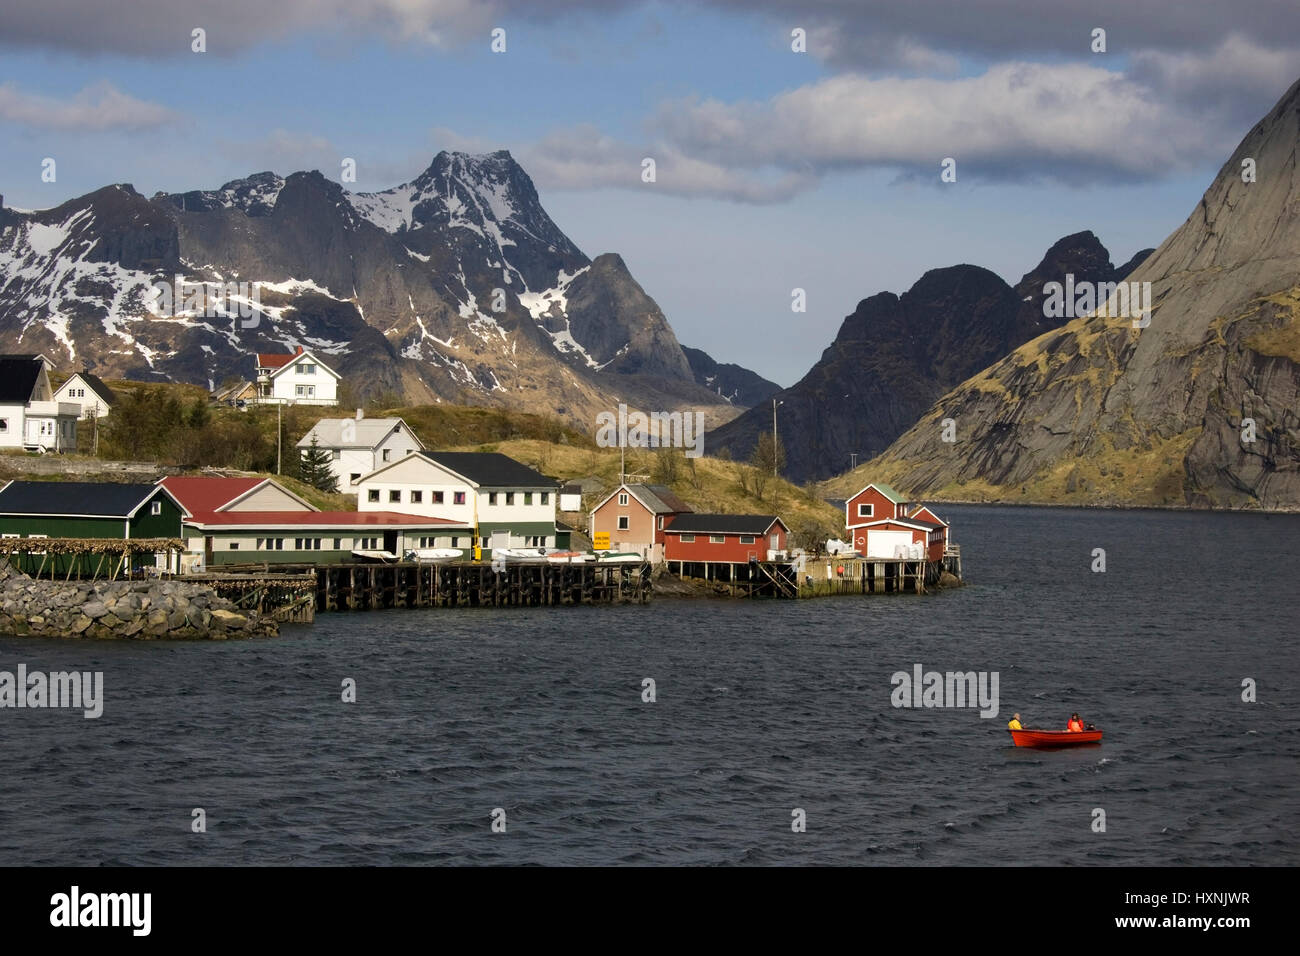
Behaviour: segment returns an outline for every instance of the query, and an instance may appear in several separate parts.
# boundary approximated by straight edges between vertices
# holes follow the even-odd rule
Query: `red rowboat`
[[[1058,748],[1100,743],[1102,739],[1102,730],[1068,731],[1036,730],[1027,729],[1015,730],[1009,730],[1017,747],[1046,748]]]

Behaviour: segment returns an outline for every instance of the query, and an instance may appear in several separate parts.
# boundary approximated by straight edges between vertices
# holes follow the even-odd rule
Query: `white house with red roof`
[[[854,549],[863,556],[891,558],[908,555],[907,551],[923,548],[928,561],[942,561],[948,542],[949,526],[927,506],[914,503],[885,483],[871,483],[849,498],[845,504],[847,537]]]
[[[183,531],[188,547],[182,569],[190,571],[249,564],[325,564],[355,561],[357,552],[388,554],[396,558],[416,549],[457,548],[472,554],[473,525],[456,520],[391,511],[321,511],[270,478],[168,476],[159,481],[183,508]]]
[[[338,404],[338,386],[341,376],[318,358],[314,353],[299,346],[294,353],[258,353],[256,360],[256,403],[269,404],[296,404],[334,406]]]

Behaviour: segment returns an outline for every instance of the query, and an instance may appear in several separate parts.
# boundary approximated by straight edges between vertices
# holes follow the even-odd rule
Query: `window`
[[[337,537],[333,539],[333,550],[337,551],[341,549],[342,539]]]
[[[308,363],[300,363],[296,368],[296,373],[302,375],[315,375],[318,369],[316,364]]]
[[[505,505],[510,506],[514,504],[515,495],[513,492],[505,493]]]
[[[331,452],[331,459],[337,461],[341,459],[341,451],[336,449]]]
[[[693,543],[695,540],[695,534],[682,533],[680,536],[680,541],[683,543]]]
[[[401,490],[389,490],[388,502],[393,503],[400,503],[401,499]]]
[[[354,484],[358,482],[361,476],[360,473],[350,473],[350,483]]]
[[[444,501],[444,493],[441,491],[434,491],[432,494],[432,499],[433,503],[438,504],[442,504]]]
[[[725,535],[710,535],[710,543],[715,544],[720,544],[725,542]]]
[[[489,505],[496,505],[498,496],[496,492],[489,492]]]
[[[625,515],[620,515],[618,518],[618,530],[629,530],[629,516]]]
[[[162,501],[153,501],[150,506],[150,514],[155,516],[162,515]]]
[[[523,502],[526,507],[532,505],[533,493],[529,492],[525,492],[523,496],[524,500]]]
[[[459,536],[452,536],[450,539],[450,547],[455,548],[459,547]]]
[[[870,503],[860,503],[858,506],[858,517],[874,517],[874,505]]]
[[[239,550],[240,542],[236,541],[231,541],[228,546],[228,550]]]
[[[413,504],[417,504],[422,503],[423,495],[422,491],[418,490],[412,490],[410,493],[410,502]]]
[[[908,506],[905,504],[899,506],[898,511],[900,517],[906,517],[908,513]]]
[[[382,449],[382,461],[386,462],[390,461],[391,451],[390,449]]]
[[[755,537],[752,535],[740,535],[740,544],[751,544],[755,543]]]
[[[377,550],[379,541],[378,537],[364,537],[356,539],[356,547],[360,550]]]
[[[454,504],[461,505],[466,504],[466,493],[462,491],[454,492]]]
[[[8,418],[0,418],[0,433],[4,433],[8,431],[9,427]]]
[[[379,489],[370,489],[368,492],[368,501],[377,503],[380,500],[379,495]]]
[[[626,493],[620,493],[618,497],[618,502],[619,506],[628,506],[629,495]]]
[[[657,519],[657,526],[658,530],[663,530],[664,526],[664,516],[660,515]]]
[[[295,393],[296,397],[305,398],[312,398],[315,394],[315,388],[311,385],[297,385],[295,388]]]
[[[540,505],[549,505],[549,493],[543,491],[540,495]]]

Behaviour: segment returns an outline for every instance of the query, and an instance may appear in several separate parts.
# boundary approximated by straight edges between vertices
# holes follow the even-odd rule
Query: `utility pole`
[[[277,402],[277,476],[281,475],[282,451],[282,403]]]
[[[773,402],[773,473],[774,479],[779,477],[778,472],[778,461],[779,463],[777,436],[777,406],[785,403],[782,401],[778,402],[774,397]]]

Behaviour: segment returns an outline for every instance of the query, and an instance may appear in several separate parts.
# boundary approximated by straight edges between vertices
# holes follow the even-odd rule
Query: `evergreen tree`
[[[333,493],[337,492],[337,480],[332,470],[330,451],[319,446],[318,438],[313,436],[310,447],[303,452],[299,464],[299,474],[302,480],[313,487],[324,492]]]

